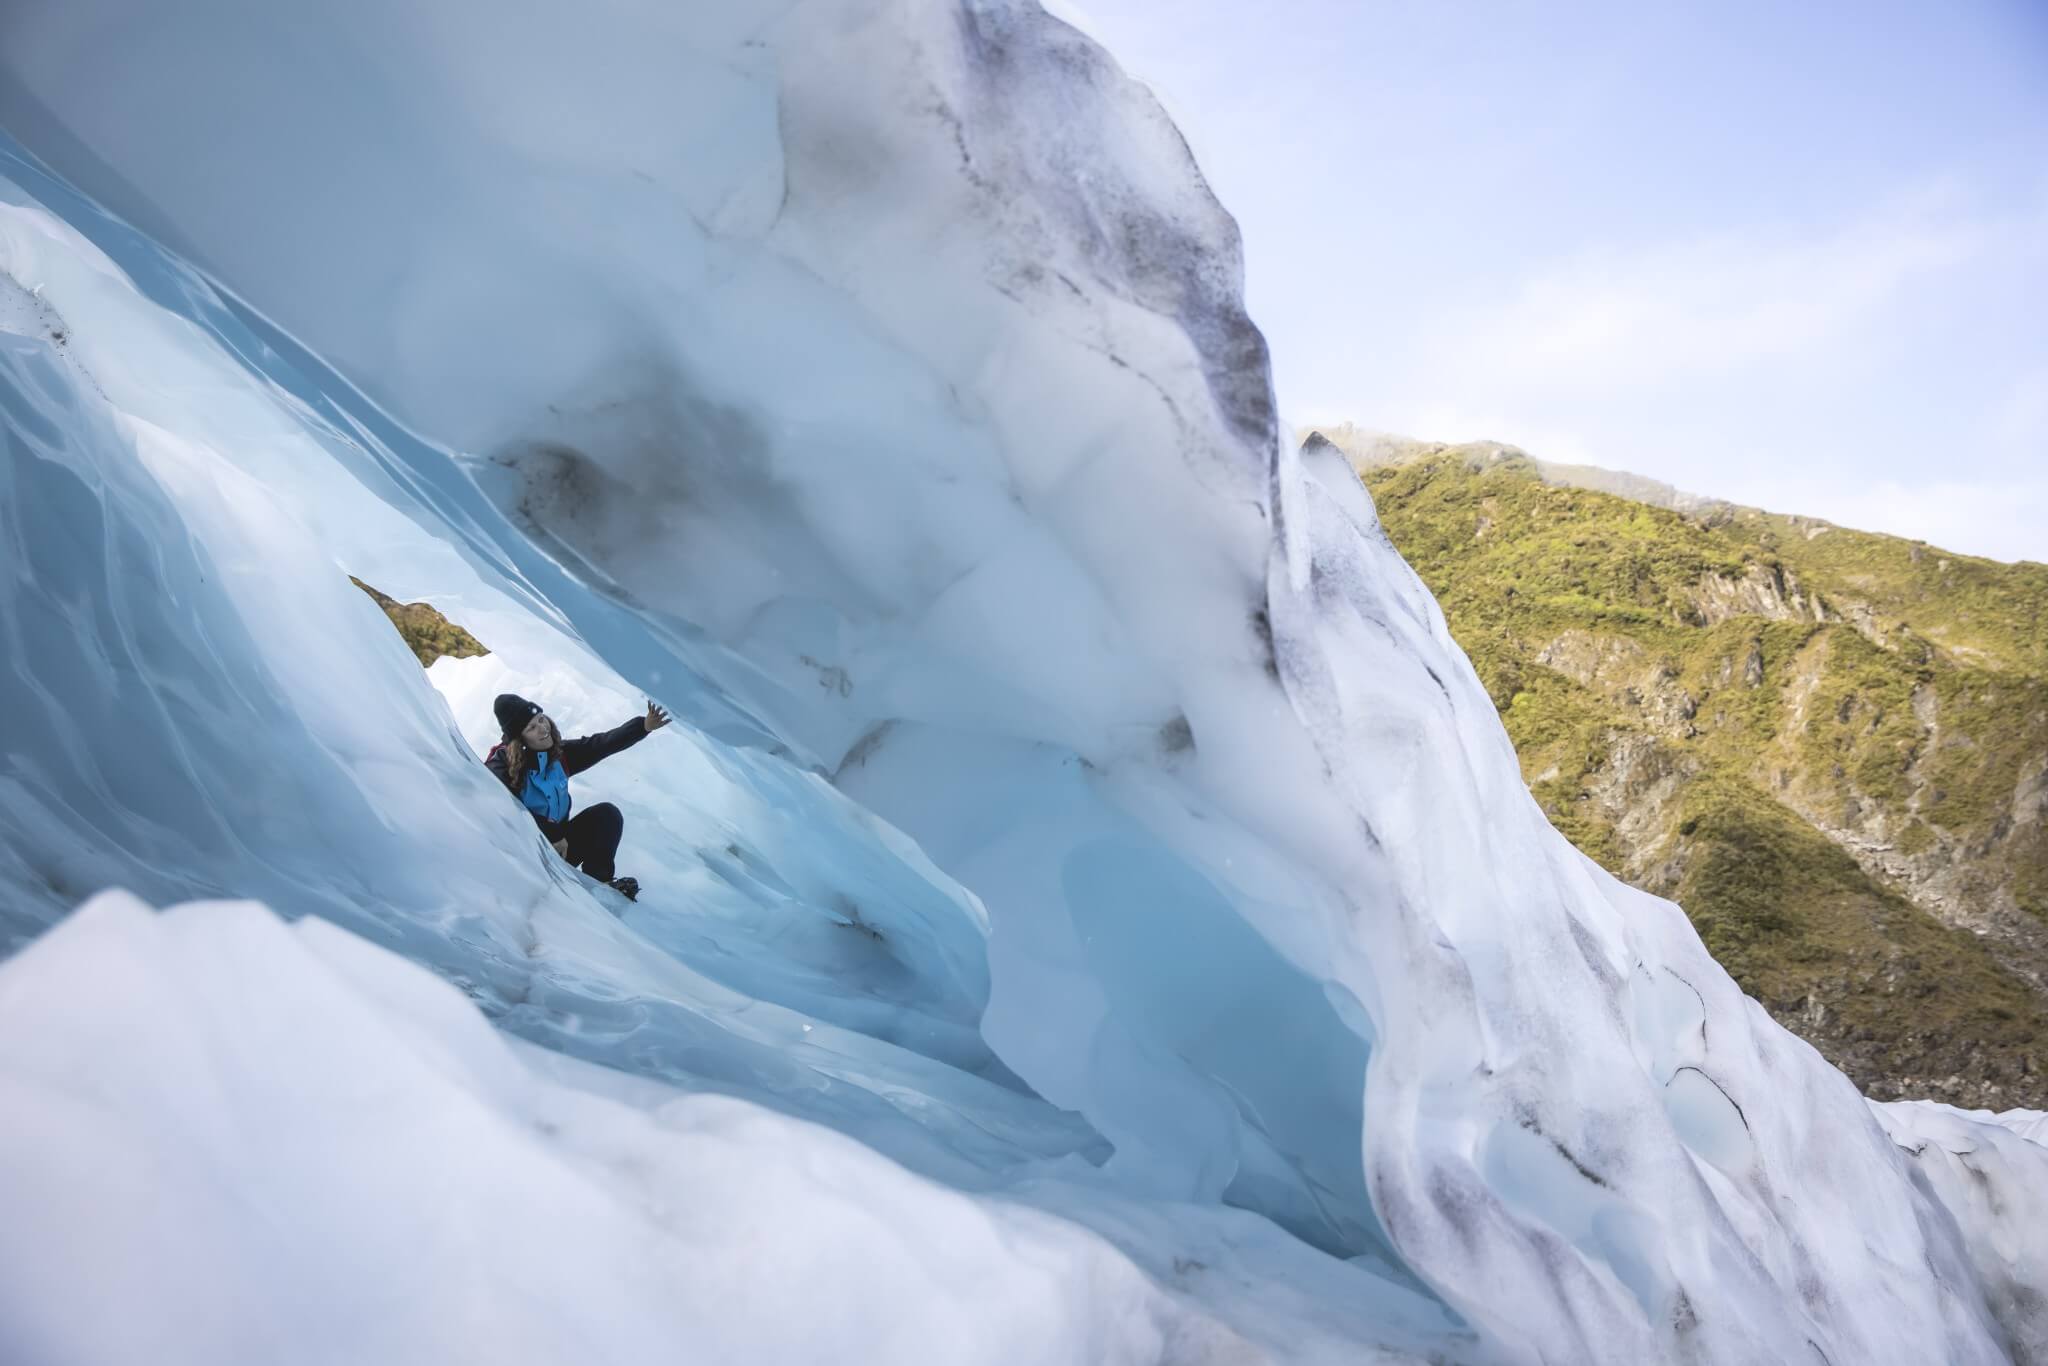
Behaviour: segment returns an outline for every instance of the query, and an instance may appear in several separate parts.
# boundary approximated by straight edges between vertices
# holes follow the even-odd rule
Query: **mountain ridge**
[[[1682,902],[1708,944],[1749,992],[1875,1096],[1928,1095],[1968,1105],[2041,1105],[2048,1024],[2048,662],[2038,629],[2048,614],[2048,568],[1963,557],[1931,546],[1687,494],[1650,480],[1548,463],[1504,443],[1426,443],[1333,427],[1310,434],[1344,452],[1371,492],[1389,536],[1431,587],[1504,719],[1536,799],[1578,847],[1633,884]]]

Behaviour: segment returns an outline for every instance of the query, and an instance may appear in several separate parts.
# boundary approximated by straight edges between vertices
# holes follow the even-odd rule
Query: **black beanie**
[[[538,714],[543,710],[540,706],[522,697],[508,693],[499,695],[494,699],[493,710],[500,724],[502,736],[509,739],[519,734],[534,715]]]

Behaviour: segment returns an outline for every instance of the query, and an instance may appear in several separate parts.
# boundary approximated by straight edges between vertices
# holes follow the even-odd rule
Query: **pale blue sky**
[[[2048,0],[1641,0],[1634,4],[1482,0],[1067,0],[1053,6],[1095,34],[1170,105],[1222,200],[1244,227],[1251,310],[1272,344],[1283,412],[1297,423],[1340,419],[1428,438],[1509,440],[1543,456],[1636,471],[1692,490],[2005,558],[2048,560]]]

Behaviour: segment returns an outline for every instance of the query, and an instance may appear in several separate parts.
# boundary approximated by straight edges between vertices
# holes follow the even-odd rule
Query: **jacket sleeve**
[[[509,789],[507,781],[508,761],[504,745],[500,744],[490,750],[484,762],[487,768],[499,782],[500,786]]]
[[[604,732],[562,741],[561,760],[564,772],[571,776],[593,766],[597,763],[636,744],[647,736],[644,717],[636,716],[619,726]]]
[[[512,794],[515,802],[532,817],[544,836],[551,842],[565,838],[565,824],[553,823],[546,820],[537,812],[530,811],[516,794]],[[501,786],[505,785],[508,762],[503,745],[493,747],[484,762]]]

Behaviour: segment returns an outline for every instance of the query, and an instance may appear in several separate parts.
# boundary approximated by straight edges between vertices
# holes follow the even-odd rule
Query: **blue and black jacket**
[[[551,750],[534,752],[517,796],[550,842],[564,838],[572,804],[567,778],[635,744],[647,735],[644,717],[635,717],[615,728],[597,734],[562,740]],[[492,749],[484,762],[502,784],[508,780],[508,758],[502,743]]]

